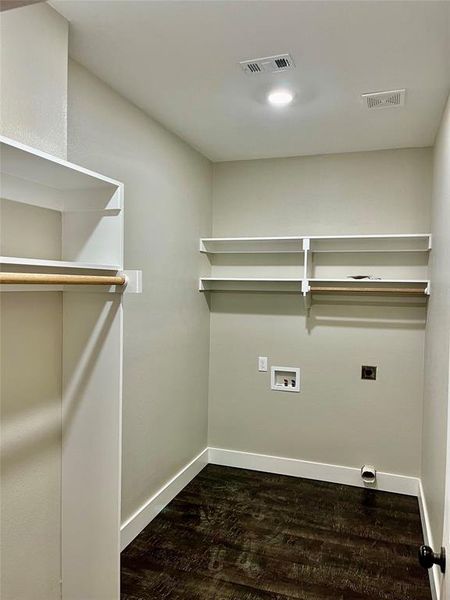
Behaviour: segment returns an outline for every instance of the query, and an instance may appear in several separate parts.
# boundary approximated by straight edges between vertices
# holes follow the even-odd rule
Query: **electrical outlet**
[[[261,372],[267,372],[268,368],[268,359],[269,358],[260,356],[259,358],[258,356],[258,370]]]
[[[376,380],[377,370],[377,366],[371,366],[363,365],[361,368],[361,379],[372,380]]]

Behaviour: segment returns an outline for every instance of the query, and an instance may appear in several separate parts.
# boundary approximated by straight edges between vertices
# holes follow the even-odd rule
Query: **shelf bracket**
[[[305,308],[307,312],[307,316],[309,316],[309,311],[311,307],[311,296],[310,287],[308,279],[303,279],[301,285],[301,292],[303,296],[304,304]]]
[[[309,260],[308,262],[310,247],[310,238],[304,238],[303,241],[303,254],[304,263],[303,265],[304,269],[303,279],[307,279],[309,275]]]
[[[307,316],[309,316],[309,311],[311,307],[312,302],[311,297],[311,293],[308,293],[303,295],[304,303],[305,308],[307,312]]]

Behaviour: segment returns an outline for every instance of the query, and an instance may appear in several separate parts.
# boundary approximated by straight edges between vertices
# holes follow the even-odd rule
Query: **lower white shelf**
[[[308,281],[311,282],[319,282],[342,283],[362,285],[369,284],[397,284],[395,283],[404,284],[428,284],[430,280],[424,279],[364,279],[342,278],[309,278]]]
[[[268,291],[301,292],[302,279],[296,278],[245,278],[239,277],[235,278],[223,277],[202,277],[199,282],[199,291]]]
[[[118,265],[89,263],[73,261],[51,260],[22,257],[4,256],[0,256],[0,265],[8,265],[20,267],[25,266],[37,267],[53,269],[80,269],[106,271],[119,271],[122,267]]]
[[[210,291],[273,291],[294,292],[306,294],[322,293],[347,294],[358,293],[412,295],[430,295],[430,280],[418,279],[414,280],[400,279],[333,279],[313,278],[309,279],[287,278],[259,278],[201,277],[199,284],[199,290],[203,292]]]
[[[351,294],[385,294],[403,296],[411,295],[422,296],[429,296],[430,284],[429,280],[383,279],[320,279],[313,278],[307,280],[307,284],[304,284],[304,291],[313,294],[340,294],[344,293]]]

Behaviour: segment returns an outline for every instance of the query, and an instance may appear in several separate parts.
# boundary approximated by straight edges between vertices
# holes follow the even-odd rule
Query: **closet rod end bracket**
[[[125,277],[125,290],[124,288],[125,293],[135,293],[139,294],[142,293],[142,270],[125,270],[123,273]]]

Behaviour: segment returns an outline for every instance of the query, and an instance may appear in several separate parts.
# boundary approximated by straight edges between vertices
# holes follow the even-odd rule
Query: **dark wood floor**
[[[418,564],[416,555],[422,536],[417,500],[412,497],[308,480],[231,468],[208,465],[147,527],[122,554],[122,600],[284,600],[294,598],[304,600],[431,600],[428,575]]]

